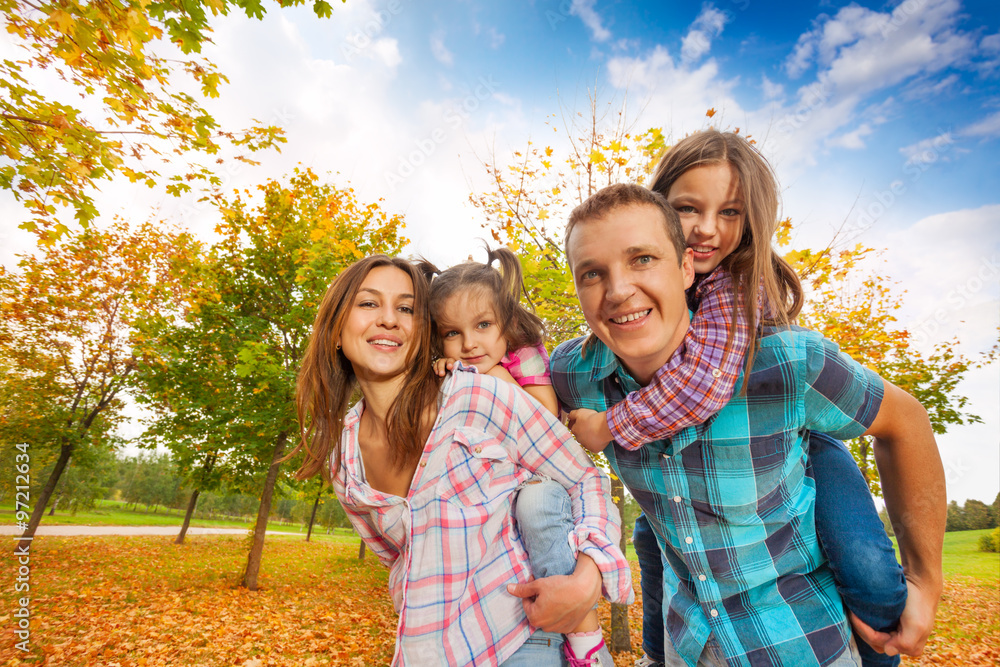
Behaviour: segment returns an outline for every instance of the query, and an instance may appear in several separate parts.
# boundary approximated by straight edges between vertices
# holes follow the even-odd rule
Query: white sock
[[[599,646],[603,641],[602,629],[598,629],[591,632],[579,633],[570,633],[566,634],[566,638],[574,655],[578,658],[584,658],[595,648]]]

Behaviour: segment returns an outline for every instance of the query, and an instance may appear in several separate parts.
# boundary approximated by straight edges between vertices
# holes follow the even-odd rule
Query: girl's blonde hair
[[[777,225],[779,194],[777,180],[767,160],[743,137],[737,134],[710,129],[693,134],[678,142],[666,152],[657,167],[650,188],[668,198],[670,188],[683,173],[695,167],[726,164],[732,168],[745,205],[745,222],[738,247],[720,263],[731,275],[739,298],[734,303],[735,310],[742,301],[742,307],[751,332],[756,332],[758,325],[788,325],[798,316],[803,304],[803,292],[799,278],[792,267],[773,250],[772,241]],[[747,356],[747,369],[751,367],[759,344],[758,336],[753,336]],[[766,313],[758,297],[761,291],[767,306]],[[756,320],[757,305],[761,306],[761,323]]]
[[[435,404],[441,383],[432,366],[432,333],[428,303],[429,290],[427,277],[421,269],[405,259],[374,255],[356,262],[340,273],[327,290],[318,311],[298,376],[296,400],[301,439],[286,459],[304,450],[304,461],[295,476],[300,480],[322,472],[329,482],[338,473],[341,462],[341,438],[345,414],[357,384],[352,364],[336,344],[342,333],[360,287],[371,270],[383,266],[395,267],[408,275],[413,285],[413,346],[410,352],[402,388],[390,407],[386,421],[391,463],[399,467],[421,454],[431,426],[426,417],[427,409]],[[330,466],[331,450],[334,460]]]
[[[439,319],[442,305],[454,295],[468,289],[480,290],[490,298],[497,318],[497,323],[511,351],[524,347],[542,344],[546,336],[544,323],[534,312],[523,283],[522,267],[517,256],[506,247],[491,249],[486,245],[487,259],[485,264],[471,261],[454,266],[439,272],[432,278],[430,290],[430,314],[435,320]],[[424,263],[425,270],[434,270],[432,266]],[[529,307],[522,306],[522,294]],[[493,265],[494,261],[499,265],[496,269]]]

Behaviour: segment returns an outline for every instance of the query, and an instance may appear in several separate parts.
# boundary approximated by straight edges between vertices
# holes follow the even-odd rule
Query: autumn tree
[[[174,297],[170,263],[187,248],[189,236],[161,230],[148,223],[132,227],[118,220],[104,232],[93,227],[33,254],[21,256],[17,271],[0,270],[0,307],[4,316],[0,326],[0,359],[9,366],[2,393],[0,432],[5,452],[19,445],[30,447],[32,470],[41,471],[52,460],[51,471],[39,492],[32,495],[33,512],[24,527],[24,538],[33,536],[51,496],[75,451],[107,445],[112,429],[122,420],[122,395],[136,366],[133,333],[135,324],[149,313],[158,311]]]
[[[256,590],[268,514],[289,438],[299,437],[293,396],[298,369],[322,295],[335,276],[349,263],[372,253],[398,254],[406,241],[400,234],[402,218],[385,214],[378,203],[362,204],[351,188],[339,188],[321,182],[314,172],[297,170],[286,182],[272,181],[218,202],[221,220],[216,229],[220,240],[182,269],[191,281],[181,320],[163,319],[151,333],[145,352],[150,362],[142,374],[162,374],[164,382],[148,381],[145,386],[153,391],[144,398],[162,419],[173,419],[184,412],[192,422],[209,428],[205,440],[189,441],[196,452],[215,451],[232,472],[231,480],[253,478],[261,501],[242,585]],[[199,363],[202,367],[192,378],[182,375]],[[190,344],[177,345],[182,337]]]
[[[58,207],[69,207],[83,227],[98,215],[91,193],[97,184],[118,175],[151,187],[165,180],[174,195],[190,189],[190,179],[218,180],[212,168],[189,161],[176,173],[160,173],[161,165],[182,161],[186,155],[218,156],[227,143],[238,151],[236,159],[247,161],[246,152],[274,146],[283,139],[278,128],[259,125],[235,133],[223,127],[203,108],[201,99],[216,97],[227,77],[199,53],[211,34],[210,19],[237,10],[259,20],[266,11],[261,0],[118,1],[62,0],[42,1],[0,0],[4,27],[24,57],[0,61],[0,185],[22,203],[31,218],[21,225],[53,239],[67,228],[58,221]],[[325,0],[313,0],[312,8],[319,17],[330,17],[333,7]],[[304,0],[280,0],[280,6],[304,4]]]
[[[645,184],[663,153],[669,149],[660,127],[636,133],[627,121],[627,109],[599,105],[592,96],[588,112],[565,116],[562,125],[551,129],[563,133],[560,149],[530,141],[508,158],[491,155],[482,163],[490,185],[485,192],[471,194],[470,201],[486,218],[484,225],[495,242],[509,246],[521,259],[528,293],[549,330],[551,346],[588,332],[579,308],[563,249],[563,232],[570,210],[602,187],[622,181]],[[969,369],[991,361],[996,351],[974,360],[955,353],[953,342],[940,345],[927,354],[914,347],[911,334],[899,325],[894,315],[902,300],[880,277],[862,270],[875,251],[860,245],[846,247],[844,236],[837,236],[822,250],[788,250],[786,257],[801,274],[807,289],[808,304],[800,323],[823,332],[849,354],[917,397],[927,408],[936,433],[943,433],[947,425],[977,422],[980,418],[966,412],[967,399],[956,388]],[[864,437],[850,444],[873,492],[880,493],[871,445]],[[779,224],[778,243],[789,244],[791,220]],[[612,476],[612,492],[618,501],[624,496],[621,482]],[[612,649],[623,650],[614,635],[622,626],[613,619]]]

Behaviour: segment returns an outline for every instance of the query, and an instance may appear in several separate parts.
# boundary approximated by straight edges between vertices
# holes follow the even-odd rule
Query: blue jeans
[[[876,630],[887,632],[896,628],[907,599],[907,588],[902,569],[896,559],[895,552],[876,510],[866,483],[853,457],[843,443],[823,433],[810,432],[809,465],[807,472],[816,482],[815,520],[817,533],[834,575],[838,591],[848,609]],[[878,653],[855,635],[859,653],[865,667],[898,665],[901,658]]]
[[[513,512],[517,527],[527,552],[532,571],[536,579],[559,575],[572,575],[576,566],[576,557],[569,545],[569,536],[575,528],[570,498],[565,488],[553,481],[536,476],[521,486],[517,493]]]
[[[887,632],[895,629],[906,603],[907,589],[902,570],[896,559],[894,550],[876,510],[866,483],[856,463],[844,444],[823,433],[811,432],[808,473],[816,482],[815,522],[817,533],[835,578],[837,588],[847,608],[876,630]],[[663,619],[651,616],[645,606],[652,601],[658,611],[662,602],[662,589],[652,583],[662,581],[662,561],[653,533],[643,516],[636,523],[633,538],[642,576],[641,584],[644,608],[643,621],[643,648],[654,661],[664,654],[652,654],[649,647],[663,646]],[[855,634],[858,652],[865,667],[886,667],[899,665],[901,658],[878,653]],[[657,629],[647,633],[647,629],[654,625]],[[653,555],[648,544],[657,549]]]
[[[539,629],[535,631],[517,651],[502,663],[502,667],[564,667],[566,663],[562,648],[564,643],[563,635],[556,633],[546,632]]]
[[[654,661],[664,662],[664,622],[662,610],[663,588],[663,570],[662,555],[655,534],[643,513],[635,521],[633,533],[633,544],[640,566],[640,584],[643,607],[642,622],[642,647],[645,654]]]
[[[518,490],[513,509],[514,519],[528,555],[534,577],[539,578],[558,575],[572,575],[576,566],[576,557],[569,545],[568,537],[575,527],[570,498],[565,488],[552,480],[536,476],[524,484]],[[539,629],[509,658],[503,663],[503,667],[545,667],[566,665],[563,650],[564,636],[557,633],[545,632]]]

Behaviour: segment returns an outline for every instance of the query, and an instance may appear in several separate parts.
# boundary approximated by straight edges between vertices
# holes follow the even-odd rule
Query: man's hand
[[[614,439],[607,424],[606,411],[598,412],[589,409],[582,408],[569,412],[568,425],[576,440],[587,450],[594,453],[600,453]]]
[[[600,596],[602,580],[598,567],[590,557],[581,553],[578,557],[576,569],[572,575],[552,576],[520,584],[510,584],[507,588],[509,593],[522,599],[525,612],[531,625],[548,632],[565,633],[574,631],[597,602]]]
[[[849,619],[857,634],[877,651],[892,656],[900,654],[917,657],[922,654],[927,639],[933,627],[937,604],[940,597],[940,591],[925,591],[918,583],[907,580],[908,596],[897,630],[891,633],[877,632],[849,611]]]

